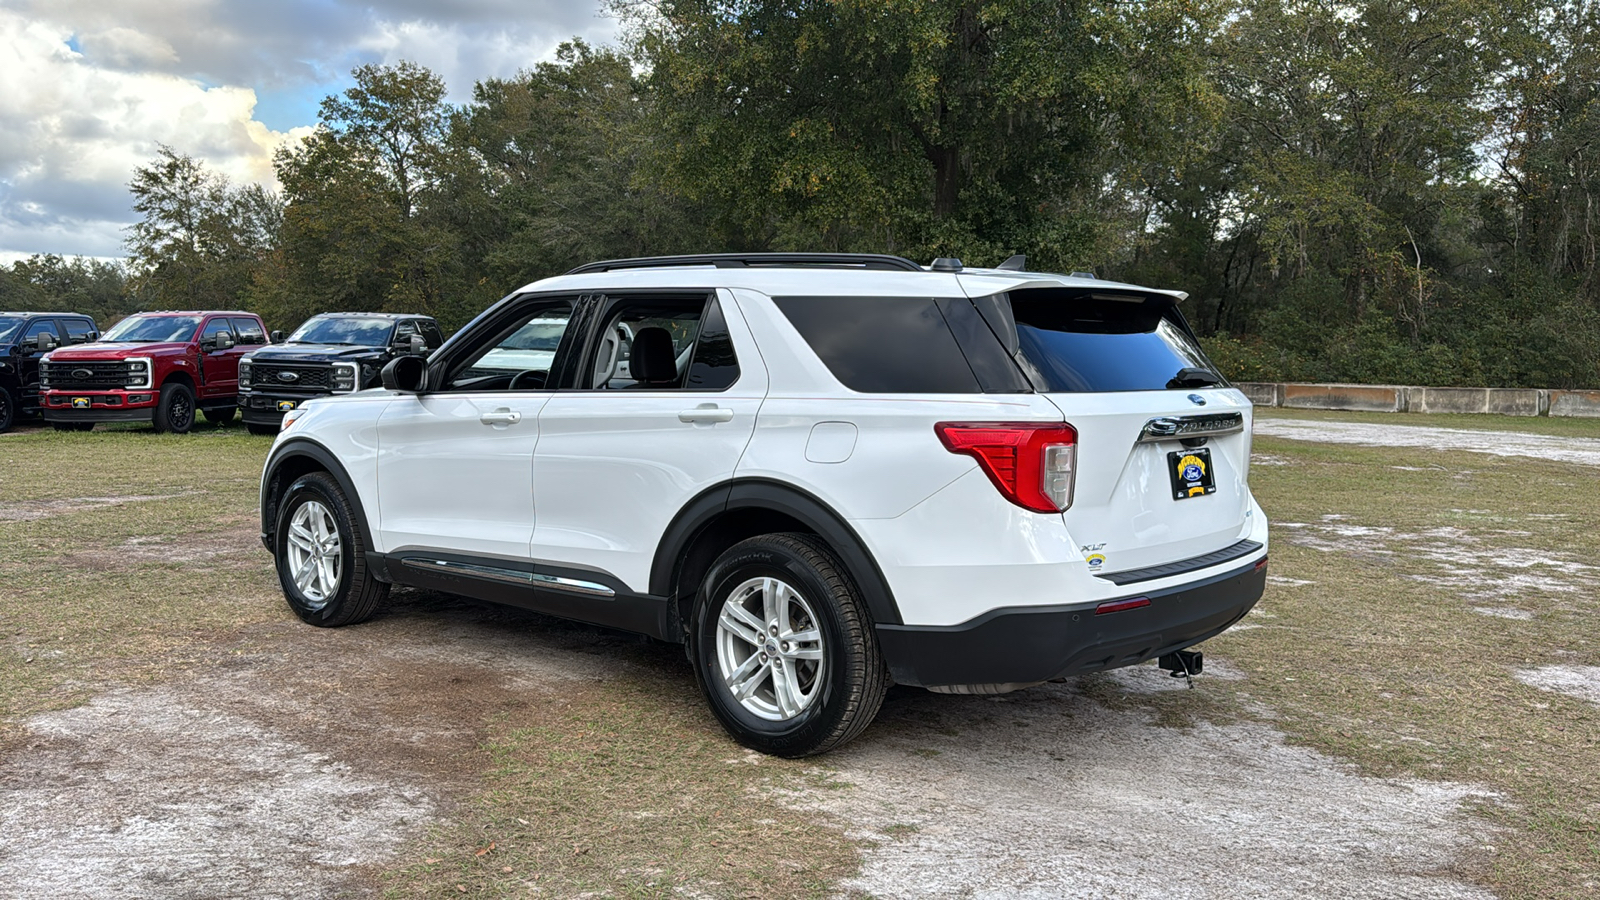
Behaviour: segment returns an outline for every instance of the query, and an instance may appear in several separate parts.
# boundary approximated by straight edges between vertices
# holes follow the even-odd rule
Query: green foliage
[[[1022,251],[1037,270],[1076,271],[1188,291],[1183,310],[1230,379],[1600,388],[1600,88],[1600,0],[1438,0],[1425,4],[1315,0],[1149,0],[1136,4],[1027,0],[610,0],[627,29],[623,48],[564,43],[551,61],[476,85],[471,102],[452,108],[439,77],[414,63],[356,68],[353,88],[323,102],[317,131],[276,158],[283,199],[256,188],[238,190],[167,148],[131,184],[143,221],[132,230],[130,292],[152,306],[247,304],[284,329],[325,309],[430,312],[453,330],[505,292],[590,259],[725,250],[874,251],[991,265]],[[0,297],[34,298],[65,262],[0,269]]]
[[[46,311],[79,312],[91,315],[102,329],[140,308],[132,290],[126,266],[121,263],[82,258],[67,259],[54,255],[35,255],[8,266],[0,266],[0,309],[11,311]]]

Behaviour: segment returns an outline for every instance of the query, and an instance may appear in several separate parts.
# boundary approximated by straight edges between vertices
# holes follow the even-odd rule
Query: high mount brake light
[[[946,423],[936,424],[935,431],[949,452],[973,456],[1001,493],[1010,501],[1029,510],[1048,513],[1060,512],[1071,506],[1075,465],[1076,429],[1064,423]]]

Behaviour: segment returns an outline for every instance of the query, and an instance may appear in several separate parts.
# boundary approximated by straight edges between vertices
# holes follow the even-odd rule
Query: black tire
[[[276,435],[280,430],[279,426],[259,423],[250,423],[246,422],[246,430],[252,435]]]
[[[861,595],[829,548],[812,535],[772,533],[745,540],[721,554],[708,573],[696,598],[691,651],[697,677],[714,715],[736,740],[750,749],[793,759],[828,752],[857,737],[875,717],[890,683]],[[773,633],[773,614],[751,615],[766,622],[759,649],[743,632],[721,627],[724,611],[739,607],[750,613],[752,602],[768,610],[782,609],[792,635],[817,634],[821,639],[813,649],[810,641],[785,642],[785,632]],[[745,700],[737,698],[729,682],[738,682],[741,671],[746,671],[744,684],[753,688]],[[794,686],[786,709],[776,686],[781,676]],[[819,658],[813,668],[810,660],[788,655],[815,652]],[[774,607],[765,606],[769,594],[783,598]],[[788,591],[769,591],[765,584],[782,584]],[[744,626],[753,635],[751,621]]]
[[[287,601],[297,616],[309,624],[321,627],[335,627],[358,623],[369,618],[388,595],[389,585],[373,578],[366,564],[366,551],[370,545],[357,522],[349,502],[335,480],[324,472],[315,472],[301,477],[291,484],[280,502],[274,538],[274,555],[281,586]],[[303,509],[308,519],[328,515],[324,523],[339,538],[336,551],[322,559],[338,562],[332,591],[325,590],[327,580],[314,572],[310,583],[303,587],[297,581],[294,563],[310,556],[303,542],[305,537],[297,529],[294,536],[301,542],[291,548],[291,534]]]
[[[18,406],[8,390],[0,387],[0,434],[8,431],[14,423],[18,412]]]
[[[96,424],[92,422],[57,422],[51,423],[53,429],[59,432],[86,432],[91,431]]]
[[[231,406],[224,408],[203,410],[203,414],[207,422],[216,427],[221,427],[233,422],[237,409]]]
[[[161,388],[158,405],[152,419],[156,432],[180,434],[187,433],[193,427],[195,416],[195,396],[193,390],[183,383],[168,383]]]

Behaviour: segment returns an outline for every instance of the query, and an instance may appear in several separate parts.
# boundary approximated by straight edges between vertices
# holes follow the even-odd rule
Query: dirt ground
[[[484,769],[483,724],[501,710],[560,697],[567,688],[609,678],[664,680],[692,693],[693,679],[676,651],[512,611],[481,608],[432,595],[399,592],[391,613],[369,626],[325,632],[285,621],[249,636],[214,665],[162,686],[105,693],[84,706],[34,717],[26,744],[0,761],[0,886],[15,900],[96,898],[337,897],[377,895],[377,872],[405,842],[452,815]],[[1105,699],[1185,689],[1181,683],[1148,666],[996,698],[953,697],[897,688],[865,738],[815,764],[830,788],[750,799],[770,815],[802,810],[832,820],[863,847],[862,871],[840,888],[883,897],[1168,897],[1176,884],[1190,897],[1487,897],[1454,868],[1494,840],[1461,806],[1482,793],[1468,786],[1358,777],[1346,764],[1286,744],[1262,725],[1163,727],[1140,709],[1115,710]],[[767,764],[730,743],[725,753],[732,766]]]
[[[509,610],[482,607],[438,595],[398,590],[385,614],[365,626],[326,631],[304,627],[278,608],[217,643],[202,660],[154,683],[101,689],[86,703],[28,717],[22,739],[0,749],[0,897],[27,900],[97,898],[342,898],[392,895],[395,867],[439,862],[406,857],[443,830],[469,826],[489,772],[506,764],[495,749],[496,728],[533,706],[561,706],[597,684],[645,685],[693,700],[698,689],[679,649]],[[1487,898],[1478,875],[1506,838],[1472,810],[1504,800],[1484,787],[1441,780],[1369,777],[1346,762],[1287,741],[1264,706],[1248,721],[1168,720],[1157,710],[1206,703],[1212,684],[1243,685],[1284,673],[1244,671],[1208,653],[1207,672],[1192,690],[1149,665],[996,697],[958,697],[896,687],[872,728],[856,744],[795,769],[723,741],[705,712],[674,713],[711,740],[718,766],[774,773],[769,787],[747,790],[739,807],[713,813],[757,818],[814,817],[855,846],[857,872],[805,892],[821,896],[1028,898]],[[1596,568],[1582,559],[1545,555],[1538,571],[1506,570],[1487,582],[1461,553],[1471,534],[1350,524],[1334,516],[1282,523],[1274,537],[1314,551],[1374,556],[1400,544],[1446,568],[1481,615],[1513,619],[1533,615],[1519,596],[1587,590]],[[1490,444],[1529,456],[1600,465],[1600,441],[1532,435],[1443,437],[1432,429],[1262,419],[1257,432],[1294,440],[1485,451]],[[98,573],[118,564],[214,567],[262,557],[245,510],[227,512],[227,537],[128,537],[114,552],[74,547],[63,561]],[[24,527],[122,504],[167,502],[176,495],[152,493],[0,502],[0,519]],[[1600,702],[1600,667],[1530,668],[1516,676],[1536,687]],[[613,896],[611,889],[579,891],[528,880],[484,892],[499,896]],[[650,896],[724,896],[716,881],[692,882],[638,892]],[[1274,591],[1315,586],[1279,571]],[[747,852],[790,865],[781,848],[752,847]],[[1240,629],[1271,623],[1270,599]],[[1520,575],[1533,575],[1521,593],[1507,589]],[[629,817],[648,835],[649,813]],[[249,603],[272,591],[267,576]]]

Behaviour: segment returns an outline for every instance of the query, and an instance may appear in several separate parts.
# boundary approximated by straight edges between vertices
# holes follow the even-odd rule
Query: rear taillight
[[[1030,510],[1049,513],[1064,511],[1071,505],[1074,481],[1076,430],[1067,424],[1003,423],[938,423],[934,429],[949,452],[973,456],[996,486],[1009,501]]]

